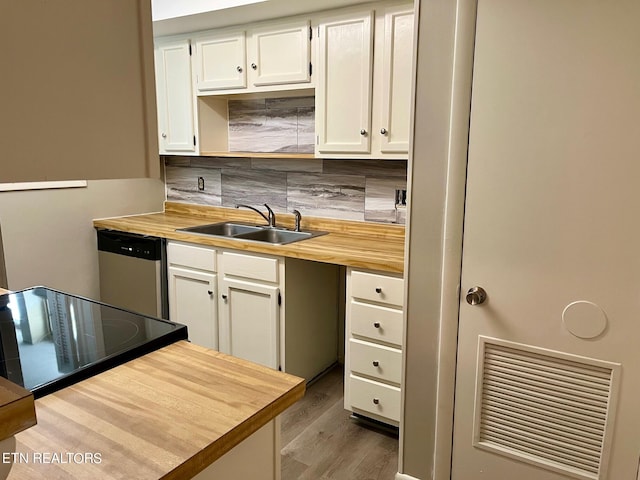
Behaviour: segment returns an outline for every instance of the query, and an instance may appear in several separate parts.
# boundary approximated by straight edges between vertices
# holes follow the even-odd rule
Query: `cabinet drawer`
[[[401,346],[403,343],[403,311],[399,309],[385,307],[377,305],[362,303],[352,299],[349,306],[349,310],[351,330],[351,334],[368,338],[378,341],[385,342]]]
[[[404,282],[402,278],[357,271],[352,271],[350,276],[351,286],[350,295],[355,298],[378,302],[402,307],[404,295]]]
[[[350,376],[350,398],[351,406],[360,410],[378,415],[399,422],[400,418],[401,392],[400,388],[388,385],[351,375]]]
[[[350,339],[349,344],[349,365],[352,372],[376,378],[385,381],[401,384],[402,353],[400,349],[378,345],[354,339]]]
[[[229,275],[277,283],[278,281],[278,258],[273,258],[256,256],[229,252],[224,252],[222,256],[222,269],[225,275]]]
[[[216,272],[216,250],[210,248],[193,245],[171,242],[167,244],[167,258],[169,265],[178,265],[206,271]]]

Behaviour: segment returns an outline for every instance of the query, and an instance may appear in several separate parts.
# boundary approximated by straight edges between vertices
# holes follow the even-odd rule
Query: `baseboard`
[[[395,480],[421,480],[417,478],[410,476],[406,474],[400,473],[396,473],[395,478]]]

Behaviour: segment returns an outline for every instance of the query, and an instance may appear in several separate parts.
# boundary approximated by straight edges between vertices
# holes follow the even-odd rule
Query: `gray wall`
[[[450,472],[456,352],[465,183],[476,1],[472,0],[415,0],[419,10],[415,118],[412,159],[409,170],[410,198],[405,276],[407,280],[405,384],[401,440],[400,472],[415,478],[445,480],[450,479]]]
[[[9,289],[16,290],[36,285],[42,285],[92,298],[99,298],[99,284],[96,239],[92,222],[93,218],[99,218],[163,210],[164,186],[162,180],[148,179],[126,179],[89,181],[87,188],[0,192],[0,216]]]

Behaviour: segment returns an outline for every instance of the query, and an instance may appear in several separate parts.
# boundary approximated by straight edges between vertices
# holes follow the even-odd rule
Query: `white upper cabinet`
[[[195,41],[196,53],[196,83],[198,92],[242,88],[247,86],[246,59],[246,43],[244,31],[220,33],[208,33],[197,37]]]
[[[318,46],[319,56],[316,95],[316,125],[317,143],[316,154],[321,157],[388,158],[407,158],[409,143],[412,88],[413,48],[413,28],[414,18],[412,5],[404,4],[390,6],[375,6],[373,11],[367,10],[340,17],[330,17],[320,20]]]
[[[229,30],[205,32],[195,37],[195,70],[197,93],[206,95],[249,92],[288,88],[309,88],[311,79],[310,65],[311,57],[310,23],[308,19],[264,24],[248,27],[247,31]]]
[[[317,149],[318,153],[369,153],[370,147],[373,41],[373,9],[361,13],[342,15],[325,19],[319,25],[318,68],[319,76],[316,87],[316,121]]]
[[[407,153],[409,146],[412,77],[413,65],[413,41],[414,17],[412,9],[395,7],[386,9],[384,19],[384,37],[382,78],[382,91],[380,97],[382,104],[377,132],[381,139],[380,148],[381,153]]]
[[[191,58],[190,39],[183,38],[169,40],[157,41],[155,48],[156,91],[157,97],[159,137],[159,147],[160,153],[195,153],[196,149],[195,140],[195,130],[194,99],[192,87]]]
[[[310,65],[311,53],[310,25],[308,20],[301,20],[293,22],[269,25],[253,29],[249,32],[248,45],[248,51],[250,83],[255,86],[277,85],[295,83],[308,83],[311,79]]]

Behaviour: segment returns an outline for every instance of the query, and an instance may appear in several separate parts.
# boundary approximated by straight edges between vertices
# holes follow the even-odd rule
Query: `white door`
[[[414,15],[412,9],[389,7],[385,12],[384,48],[383,61],[382,108],[379,131],[373,133],[381,136],[381,152],[386,153],[407,153],[409,144],[412,70],[413,72],[413,37]]]
[[[640,453],[640,348],[640,256],[637,249],[640,236],[640,160],[640,28],[640,4],[637,0],[595,1],[573,0],[478,0],[463,257],[452,476],[454,480],[636,479]],[[473,306],[466,302],[465,293],[476,285],[488,293],[484,303]]]
[[[304,20],[285,24],[272,25],[252,30],[249,39],[249,62],[251,83],[256,86],[298,83],[305,83],[310,81],[310,40],[309,21]]]
[[[225,279],[220,282],[220,351],[276,369],[279,369],[279,322],[280,316],[279,287],[234,279]]]
[[[196,82],[198,91],[205,91],[246,87],[246,52],[245,31],[230,33],[209,35],[196,39]]]
[[[316,129],[318,137],[318,151],[322,153],[370,153],[370,143],[373,33],[372,29],[373,11],[368,11],[361,14],[342,16],[324,21],[319,25],[319,75],[316,93]]]
[[[168,281],[170,320],[187,326],[189,340],[194,343],[209,348],[218,350],[218,328],[216,298],[216,274],[203,272],[172,266],[168,268]]]
[[[155,60],[158,112],[159,140],[160,153],[184,153],[195,152],[195,130],[191,66],[191,50],[188,38],[170,41],[166,43],[160,42],[155,47]]]

